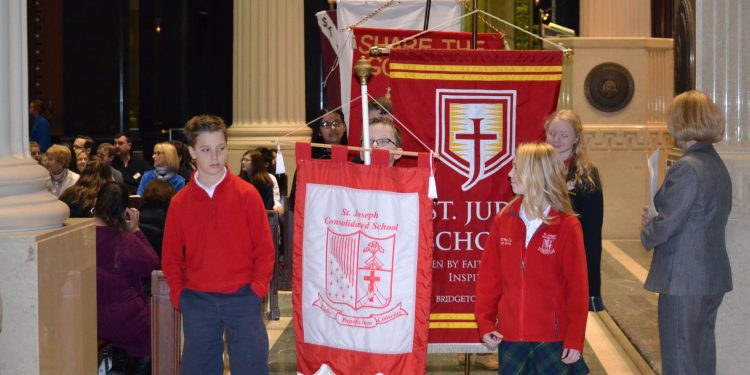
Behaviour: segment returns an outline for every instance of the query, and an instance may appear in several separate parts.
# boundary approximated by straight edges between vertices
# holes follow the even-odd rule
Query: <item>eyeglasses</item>
[[[328,120],[330,121],[325,121],[321,123],[321,128],[326,129],[333,127],[338,127],[343,125],[343,122],[342,122],[338,120]]]
[[[153,155],[157,155],[156,156],[164,154],[164,152],[158,151],[154,151]]]
[[[370,146],[375,145],[378,147],[385,147],[389,145],[390,144],[396,147],[397,147],[396,143],[390,139],[386,138],[379,138],[381,139],[376,139],[370,140]]]

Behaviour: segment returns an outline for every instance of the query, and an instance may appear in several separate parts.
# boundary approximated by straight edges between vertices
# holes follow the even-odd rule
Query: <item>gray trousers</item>
[[[662,375],[712,375],[716,373],[715,325],[718,309],[724,296],[723,294],[700,296],[681,296],[660,294],[658,301],[658,321],[662,361]]]

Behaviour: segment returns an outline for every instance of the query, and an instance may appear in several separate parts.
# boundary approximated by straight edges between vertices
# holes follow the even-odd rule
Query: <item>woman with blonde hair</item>
[[[645,208],[642,219],[644,226],[640,235],[644,249],[655,249],[644,288],[658,294],[658,322],[663,374],[716,374],[715,328],[718,310],[725,294],[733,289],[732,274],[726,246],[725,231],[732,205],[732,183],[727,168],[712,144],[723,140],[724,122],[722,113],[706,94],[694,90],[680,94],[674,99],[667,112],[667,124],[670,133],[684,153],[668,170],[661,187],[653,199],[657,214],[653,217]]]
[[[495,218],[483,251],[476,292],[475,314],[482,343],[491,350],[499,345],[500,374],[585,374],[589,371],[581,356],[584,340],[587,316],[587,286],[586,263],[581,226],[570,205],[564,175],[564,167],[554,148],[548,144],[523,144],[518,147],[512,168],[509,174],[511,185],[516,196]]]
[[[173,187],[176,194],[185,184],[185,178],[181,176],[178,172],[180,168],[180,159],[177,153],[175,146],[168,142],[163,142],[155,145],[153,157],[154,163],[154,169],[146,172],[142,178],[136,194],[142,196],[149,182],[155,179],[159,179],[170,183]]]
[[[601,270],[603,210],[603,198],[602,187],[598,170],[589,160],[583,140],[583,127],[580,118],[574,111],[565,109],[550,114],[545,121],[544,125],[547,142],[553,146],[566,168],[566,179],[568,192],[573,210],[577,213],[583,232],[587,263],[589,292],[589,311],[601,311],[605,309],[601,294]]]
[[[70,149],[64,145],[51,145],[45,154],[47,160],[43,164],[48,170],[51,179],[47,182],[47,189],[54,195],[58,197],[68,188],[74,185],[78,180],[80,176],[76,173],[68,169],[72,156]]]

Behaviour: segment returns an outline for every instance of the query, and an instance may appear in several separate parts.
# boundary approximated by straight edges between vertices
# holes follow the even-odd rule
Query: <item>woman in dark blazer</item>
[[[732,190],[730,177],[726,167],[712,144],[723,139],[724,127],[722,115],[714,103],[701,91],[688,91],[676,97],[668,110],[668,128],[677,145],[684,151],[683,156],[669,168],[662,185],[654,199],[657,215],[652,217],[645,209],[642,219],[644,226],[641,232],[641,241],[646,249],[655,249],[645,288],[659,294],[658,319],[664,375],[715,374],[716,362],[715,337],[715,323],[718,309],[726,292],[732,290],[731,271],[725,243],[725,229],[732,204]]]

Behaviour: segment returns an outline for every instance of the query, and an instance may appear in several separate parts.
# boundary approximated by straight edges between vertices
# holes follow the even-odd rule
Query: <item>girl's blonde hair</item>
[[[524,188],[523,209],[531,216],[540,218],[549,225],[549,218],[544,216],[544,209],[548,205],[557,210],[566,214],[575,215],[570,204],[564,172],[564,166],[553,147],[546,143],[530,143],[522,144],[518,147],[514,161],[515,175]]]
[[[590,161],[583,140],[583,129],[581,119],[573,110],[563,109],[552,113],[545,118],[544,127],[546,133],[551,123],[558,120],[568,123],[575,132],[576,141],[573,147],[572,154],[572,161],[571,165],[574,167],[573,182],[576,186],[580,185],[588,187],[592,190],[596,189],[598,183],[594,175],[594,166]]]
[[[171,143],[167,142],[163,142],[155,145],[154,150],[156,151],[157,149],[164,153],[166,159],[167,165],[172,171],[178,171],[180,166],[180,160],[175,147]]]

